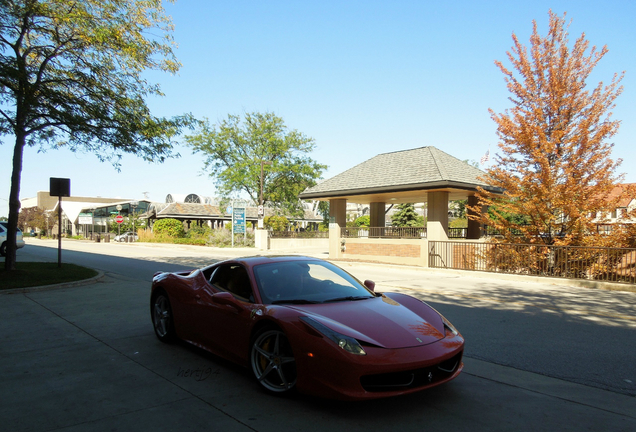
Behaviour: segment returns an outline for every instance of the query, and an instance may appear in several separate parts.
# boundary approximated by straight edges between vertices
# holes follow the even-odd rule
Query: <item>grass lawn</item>
[[[42,262],[20,262],[16,263],[16,271],[8,272],[4,269],[4,261],[0,265],[0,290],[7,289],[39,286],[70,282],[87,279],[95,276],[99,273],[92,269],[72,264],[64,263],[59,269],[57,262],[52,263]]]

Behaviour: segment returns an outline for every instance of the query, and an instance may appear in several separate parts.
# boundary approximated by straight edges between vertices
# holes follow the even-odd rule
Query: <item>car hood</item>
[[[331,329],[364,342],[386,348],[402,348],[426,345],[444,338],[442,318],[436,313],[431,314],[432,309],[426,305],[422,303],[422,307],[428,309],[429,320],[392,299],[385,296],[370,299],[311,305],[295,305],[289,307],[301,312],[325,325]],[[431,317],[436,318],[436,322],[430,323]]]

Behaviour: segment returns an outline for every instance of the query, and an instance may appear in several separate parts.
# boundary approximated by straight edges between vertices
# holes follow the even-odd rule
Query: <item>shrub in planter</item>
[[[182,222],[175,219],[159,219],[153,226],[153,230],[156,235],[161,236],[178,237],[182,237],[185,235],[185,231]]]
[[[266,228],[273,231],[285,231],[290,223],[286,217],[282,216],[272,215],[274,216],[266,216],[263,221]]]

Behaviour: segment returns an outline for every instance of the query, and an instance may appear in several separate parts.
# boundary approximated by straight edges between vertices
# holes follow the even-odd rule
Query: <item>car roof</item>
[[[8,229],[8,222],[6,221],[0,221],[0,225],[1,225],[6,229]],[[21,231],[19,227],[17,227],[17,232],[21,232]]]
[[[249,256],[228,260],[229,261],[241,262],[248,266],[254,266],[267,263],[282,262],[307,261],[324,261],[320,259],[312,257],[296,255],[274,255],[264,256],[259,255],[255,256]]]

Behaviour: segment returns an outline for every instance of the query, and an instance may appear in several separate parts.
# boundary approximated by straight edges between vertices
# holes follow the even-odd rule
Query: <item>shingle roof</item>
[[[156,218],[176,218],[181,219],[185,218],[192,219],[231,219],[231,215],[222,210],[220,207],[206,204],[194,203],[154,203],[154,211],[156,214]],[[247,207],[245,217],[249,219],[257,219],[258,211],[257,207]],[[313,221],[321,221],[322,217],[314,215],[311,210],[305,210],[304,220]],[[270,216],[276,214],[274,209],[265,207],[265,215]],[[294,221],[298,218],[292,218]]]
[[[478,186],[488,188],[487,184],[477,178],[484,176],[485,172],[432,146],[380,154],[344,172],[305,190],[299,197],[306,199],[325,196],[331,194],[355,194],[357,190],[363,193],[368,193],[371,189],[386,191],[397,191],[411,188],[450,187],[474,190]]]
[[[628,188],[636,188],[636,183],[626,183],[624,184],[617,184],[606,198],[606,201],[610,202],[611,201],[622,195],[621,199],[618,203],[619,208],[627,208],[631,202],[635,198],[625,193]]]

